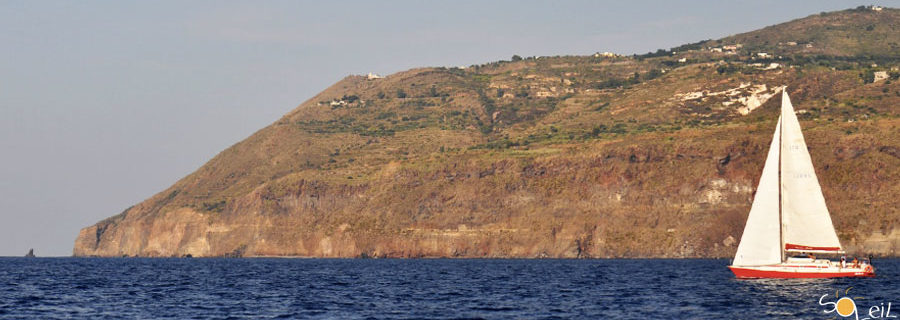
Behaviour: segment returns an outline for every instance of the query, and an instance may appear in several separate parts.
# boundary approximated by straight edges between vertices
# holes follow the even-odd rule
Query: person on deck
[[[853,263],[853,267],[855,268],[859,268],[860,264],[859,266],[859,260],[855,257],[854,256],[852,263]]]
[[[841,268],[846,268],[846,256],[841,256],[840,262],[841,266]]]

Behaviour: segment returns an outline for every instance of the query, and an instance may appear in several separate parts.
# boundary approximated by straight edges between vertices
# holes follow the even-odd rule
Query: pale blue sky
[[[255,2],[211,1],[0,1],[0,245],[0,255],[23,256],[32,246],[38,256],[69,256],[79,229],[115,214],[165,188],[202,165],[215,154],[274,121],[305,100],[348,74],[391,73],[419,66],[461,66],[506,59],[512,56],[587,54],[605,50],[629,55],[747,31],[825,11],[844,9],[873,2],[847,1],[759,1],[732,2],[710,1],[515,1],[481,2],[391,1],[351,2],[273,1]],[[881,5],[899,7],[896,1],[875,1]]]

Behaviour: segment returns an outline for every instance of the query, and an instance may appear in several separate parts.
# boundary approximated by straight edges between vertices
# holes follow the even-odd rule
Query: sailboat
[[[782,87],[782,101],[781,112],[743,234],[730,269],[737,278],[808,278],[869,277],[874,276],[874,268],[868,262],[854,263],[815,258],[815,254],[839,255],[844,252],[832,223],[801,129],[785,87]]]

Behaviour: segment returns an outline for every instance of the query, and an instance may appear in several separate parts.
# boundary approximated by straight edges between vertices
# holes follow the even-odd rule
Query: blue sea
[[[423,259],[272,259],[0,258],[0,319],[36,318],[41,319],[121,318],[126,319],[438,319],[716,319],[844,319],[827,304],[845,296],[853,298],[860,319],[867,318],[874,305],[876,316],[882,316],[891,303],[890,316],[900,316],[900,259],[874,260],[878,277],[865,279],[736,280],[727,268],[728,260],[701,259],[683,260],[563,260]]]

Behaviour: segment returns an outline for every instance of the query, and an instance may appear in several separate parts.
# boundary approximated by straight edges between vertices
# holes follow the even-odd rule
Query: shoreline
[[[547,258],[511,257],[381,257],[377,258],[343,257],[325,257],[303,256],[257,256],[235,257],[214,256],[208,257],[169,257],[147,256],[130,256],[126,257],[114,256],[57,256],[55,257],[38,257],[41,258],[82,258],[90,259],[94,258],[103,259],[293,259],[310,260],[314,259],[327,260],[732,260],[734,257],[680,257],[676,258],[670,257],[603,257],[581,258],[551,257]],[[871,256],[872,259],[898,259],[900,256]],[[819,259],[839,260],[839,257],[822,257]],[[0,256],[0,258],[25,258],[16,256]],[[847,255],[847,257],[870,257],[868,256],[859,256]]]

